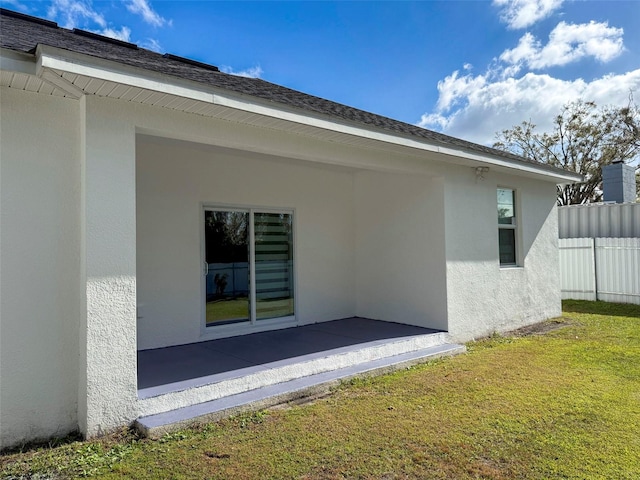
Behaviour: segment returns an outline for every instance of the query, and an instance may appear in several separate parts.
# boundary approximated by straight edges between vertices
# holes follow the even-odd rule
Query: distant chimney
[[[626,165],[621,161],[616,161],[602,168],[603,188],[604,202],[627,203],[636,201],[636,186],[635,171],[634,167]]]

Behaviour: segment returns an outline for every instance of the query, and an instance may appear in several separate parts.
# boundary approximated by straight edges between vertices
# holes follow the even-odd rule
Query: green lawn
[[[565,317],[547,323],[548,333],[531,332],[513,336],[498,336],[468,344],[469,354],[436,361],[382,377],[353,381],[314,403],[255,413],[169,435],[158,441],[140,440],[128,432],[93,442],[68,441],[57,446],[34,448],[0,457],[0,473],[7,477],[37,473],[65,476],[96,475],[102,478],[243,479],[285,478],[312,479],[632,479],[640,479],[640,306],[571,301],[565,303]]]

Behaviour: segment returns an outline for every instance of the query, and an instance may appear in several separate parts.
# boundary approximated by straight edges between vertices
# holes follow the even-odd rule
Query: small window
[[[497,195],[498,220],[499,254],[500,266],[512,266],[517,264],[516,239],[517,222],[515,200],[515,190],[504,188],[497,188]]]

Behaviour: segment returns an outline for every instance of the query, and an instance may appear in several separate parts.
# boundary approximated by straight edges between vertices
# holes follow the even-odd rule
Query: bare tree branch
[[[602,168],[616,160],[631,164],[636,162],[637,176],[640,181],[640,165],[638,161],[640,154],[640,110],[630,94],[628,105],[624,107],[610,106],[598,107],[594,102],[581,100],[566,104],[554,119],[552,132],[536,132],[536,125],[529,120],[496,134],[496,141],[493,146],[531,159],[538,162],[548,164],[581,174],[585,179],[584,183],[559,187],[557,203],[561,205],[597,202],[602,200]],[[640,182],[637,189],[640,198]]]

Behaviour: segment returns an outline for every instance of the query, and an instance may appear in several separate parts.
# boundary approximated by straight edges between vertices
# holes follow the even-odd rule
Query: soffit
[[[62,90],[46,82],[39,78],[32,75],[16,72],[2,70],[0,73],[0,85],[3,86],[20,90],[47,95],[51,95],[59,97],[64,97],[69,95]]]

